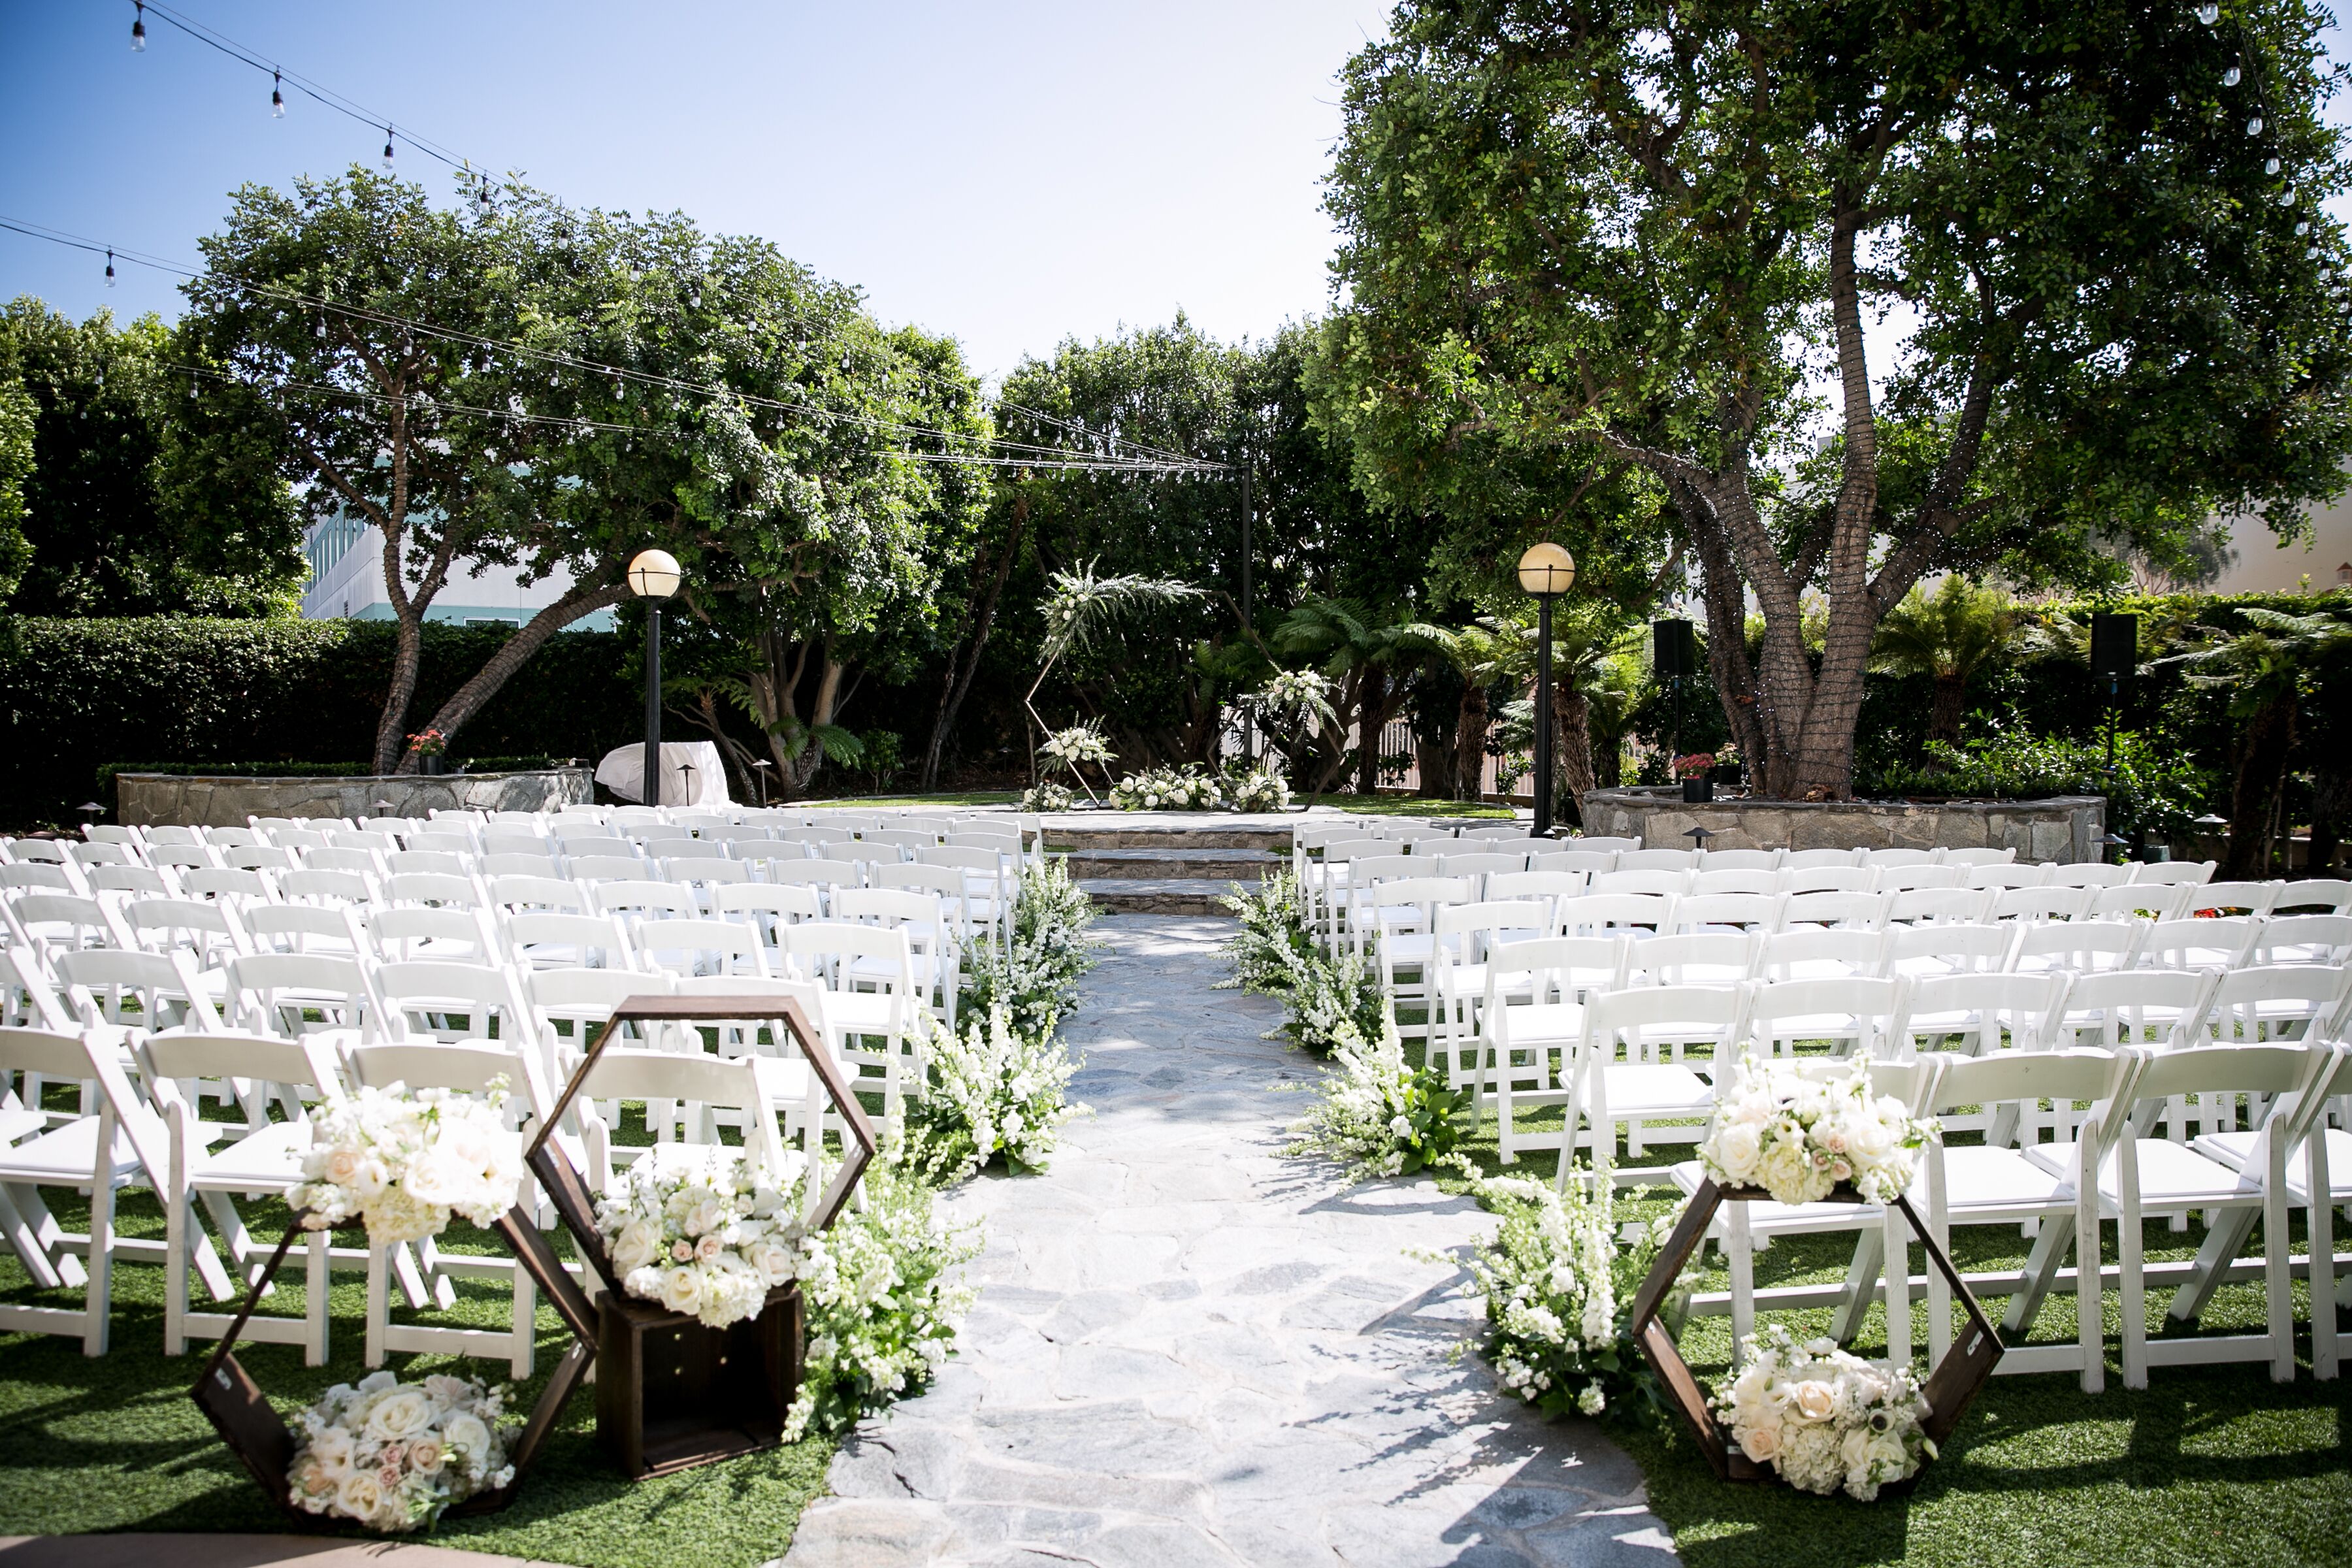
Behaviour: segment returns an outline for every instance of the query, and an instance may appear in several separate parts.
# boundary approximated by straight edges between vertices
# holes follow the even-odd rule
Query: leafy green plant
[[[1234,975],[1219,988],[1236,988],[1284,1001],[1290,1014],[1282,1029],[1302,1047],[1318,1054],[1329,1054],[1350,1029],[1358,1039],[1375,1037],[1388,1013],[1370,966],[1352,950],[1330,958],[1307,926],[1295,877],[1279,869],[1252,892],[1237,885],[1218,901],[1239,918],[1239,928],[1223,950],[1234,963]]]
[[[1449,1086],[1442,1070],[1406,1060],[1395,1023],[1384,1011],[1378,1029],[1368,1037],[1349,1019],[1335,1027],[1333,1055],[1338,1070],[1324,1082],[1318,1102],[1297,1129],[1302,1135],[1291,1152],[1322,1154],[1344,1163],[1352,1180],[1414,1174],[1432,1167],[1465,1170],[1455,1150],[1462,1135],[1454,1118],[1466,1097]]]
[[[1890,768],[1876,780],[1874,793],[1884,795],[1927,795],[2019,800],[2083,793],[2106,795],[2108,829],[2126,837],[2147,835],[2162,837],[2185,834],[2210,789],[2210,778],[2179,752],[2163,752],[2140,734],[2117,734],[2113,776],[2109,775],[2104,742],[2000,731],[1959,748],[1939,742],[1927,742],[1922,763]]]

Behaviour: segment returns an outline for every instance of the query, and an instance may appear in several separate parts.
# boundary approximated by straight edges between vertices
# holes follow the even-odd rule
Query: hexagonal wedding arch
[[[805,1012],[790,997],[712,995],[635,997],[617,1006],[592,1043],[524,1156],[580,1257],[604,1288],[593,1300],[520,1204],[498,1222],[495,1231],[564,1321],[572,1337],[509,1452],[516,1479],[446,1510],[453,1519],[497,1511],[509,1502],[525,1471],[591,1365],[597,1366],[597,1435],[635,1480],[777,1446],[803,1373],[803,1310],[795,1283],[772,1289],[760,1313],[720,1330],[625,1294],[595,1223],[593,1199],[578,1168],[553,1134],[614,1032],[628,1024],[770,1024],[780,1040],[788,1035],[817,1076],[845,1130],[844,1158],[812,1214],[814,1229],[828,1228],[845,1207],[879,1147],[874,1127]],[[342,1522],[307,1512],[292,1503],[286,1482],[299,1440],[234,1353],[234,1345],[304,1228],[299,1212],[200,1374],[191,1396],[258,1485],[295,1528],[333,1530]]]
[[[1756,1463],[1732,1443],[1708,1405],[1706,1394],[1683,1358],[1663,1315],[1679,1275],[1702,1244],[1716,1212],[1724,1203],[1769,1200],[1764,1189],[1727,1187],[1703,1179],[1633,1299],[1628,1330],[1718,1479],[1734,1481],[1762,1481],[1777,1479],[1770,1467]],[[1930,1408],[1921,1425],[1929,1440],[1940,1443],[1948,1436],[2005,1352],[1996,1330],[1944,1249],[1938,1246],[1906,1194],[1897,1194],[1894,1201],[1925,1249],[1929,1266],[1940,1272],[1963,1307],[1969,1324],[1930,1374],[1923,1392]],[[1858,1204],[1866,1201],[1851,1187],[1840,1187],[1822,1201]],[[1908,1479],[1881,1489],[1898,1492],[1913,1483]]]

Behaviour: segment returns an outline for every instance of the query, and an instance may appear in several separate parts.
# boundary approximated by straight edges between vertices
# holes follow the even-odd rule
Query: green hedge
[[[384,622],[259,622],[179,618],[65,620],[5,617],[0,628],[0,825],[14,829],[79,821],[76,806],[100,795],[100,769],[126,770],[125,758],[170,757],[175,766],[235,764],[262,773],[301,763],[365,766],[391,668],[394,627]],[[573,632],[555,636],[457,738],[457,758],[595,757],[632,738],[643,718],[633,640],[612,633]],[[411,727],[419,726],[513,634],[505,628],[427,625]]]

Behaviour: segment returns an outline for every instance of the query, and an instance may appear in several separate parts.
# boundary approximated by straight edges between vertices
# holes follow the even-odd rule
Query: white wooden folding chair
[[[1486,1071],[1483,1062],[1460,1060],[1465,1056],[1484,1055],[1486,1037],[1479,1016],[1488,995],[1497,988],[1489,972],[1498,952],[1549,935],[1550,907],[1546,901],[1506,900],[1447,905],[1437,908],[1430,956],[1433,1011],[1426,1058],[1431,1065],[1444,1064],[1450,1083],[1467,1083],[1473,1093],[1474,1119],[1480,1113]],[[1520,983],[1514,968],[1498,980],[1505,994]]]
[[[1886,893],[1886,924],[1897,927],[1923,926],[1937,928],[1989,923],[1994,894],[1990,890],[1947,887],[1906,889]]]
[[[1751,977],[1765,981],[1832,978],[1885,973],[1890,952],[1901,932],[1898,927],[1884,931],[1832,927],[1804,926],[1797,929],[1766,931],[1758,942]]]
[[[1715,864],[1715,857],[1710,857],[1706,868],[1693,875],[1687,891],[1700,897],[1719,894],[1752,894],[1769,898],[1782,891],[1780,871],[1763,867],[1736,868],[1719,867]]]
[[[223,1241],[237,1263],[257,1271],[266,1247],[253,1237],[235,1205],[240,1195],[283,1196],[302,1179],[302,1157],[310,1142],[308,1104],[341,1098],[341,1083],[331,1057],[318,1038],[277,1038],[242,1033],[168,1031],[142,1037],[136,1047],[151,1092],[163,1110],[169,1142],[169,1168],[162,1198],[166,1215],[164,1353],[182,1354],[190,1335],[218,1336],[232,1326],[233,1316],[189,1310],[187,1272],[196,1200],[204,1198],[223,1227]],[[307,1237],[304,1316],[297,1321],[257,1312],[244,1326],[245,1336],[268,1342],[301,1344],[307,1365],[324,1365],[328,1358],[330,1269],[334,1258],[325,1231]],[[200,1121],[183,1083],[213,1078],[265,1086],[285,1119],[260,1121],[221,1147],[211,1146],[215,1129]],[[347,1261],[363,1267],[364,1256],[352,1255]]]
[[[704,975],[743,975],[765,977],[772,973],[768,961],[769,946],[751,923],[706,918],[642,919],[629,934],[638,969],[665,972],[678,979]]]
[[[49,1289],[81,1289],[85,1297],[80,1309],[0,1302],[0,1331],[79,1335],[86,1356],[102,1356],[110,1345],[112,1266],[119,1253],[113,1221],[118,1191],[146,1173],[139,1152],[120,1123],[121,1105],[140,1106],[118,1063],[112,1043],[94,1044],[89,1035],[0,1026],[0,1121],[10,1134],[0,1145],[0,1242],[14,1253],[34,1284]],[[28,1109],[9,1088],[11,1079],[21,1073],[30,1088],[44,1079],[92,1082],[99,1089],[96,1107],[59,1126],[44,1130],[37,1098]],[[89,1193],[88,1229],[79,1236],[64,1232],[38,1194],[42,1187]],[[215,1285],[225,1290],[227,1280],[213,1259]]]
[[[2055,922],[2019,922],[2008,966],[2018,973],[2073,973],[2077,974],[2133,968],[2151,922],[2141,921],[2105,921],[2076,919]]]
[[[1841,893],[1868,894],[1881,890],[1879,874],[1875,869],[1844,863],[1784,867],[1778,874],[1776,891],[1788,894]]]
[[[1713,1110],[1717,1089],[1687,1058],[1689,1052],[1704,1047],[1707,1071],[1721,1074],[1736,1056],[1755,986],[1681,986],[1628,987],[1592,995],[1586,1002],[1567,1111],[1571,1140],[1581,1117],[1588,1124],[1596,1161],[1609,1163],[1620,1183],[1649,1180],[1657,1173],[1614,1168],[1618,1125],[1627,1127],[1629,1159],[1643,1155],[1647,1142],[1695,1142],[1705,1135],[1705,1120]],[[1564,1185],[1573,1142],[1562,1158],[1559,1181]]]
[[[248,906],[240,916],[248,950],[255,952],[315,952],[344,957],[373,956],[361,910],[350,905],[292,904]]]
[[[1753,987],[1745,1020],[1744,1045],[1763,1057],[1795,1056],[1799,1041],[1826,1041],[1837,1056],[1880,1052],[1886,1042],[1901,1034],[1912,980],[1908,977],[1849,977],[1763,983]]]
[[[948,1029],[955,1029],[958,996],[961,977],[961,949],[940,896],[916,889],[876,887],[839,889],[834,900],[833,919],[882,926],[901,931],[908,939],[913,989]],[[858,978],[880,978],[875,961],[866,960],[866,969]]]
[[[1807,923],[1867,930],[1882,930],[1887,922],[1895,896],[1864,892],[1812,890],[1787,892],[1782,898],[1780,915],[1780,929],[1791,929]]]
[[[1564,1166],[1570,1157],[1574,1121],[1561,1133],[1529,1132],[1519,1127],[1517,1112],[1549,1105],[1567,1106],[1573,1097],[1577,1051],[1584,1032],[1584,1005],[1592,995],[1622,988],[1628,937],[1549,937],[1504,945],[1492,954],[1486,973],[1486,993],[1480,1011],[1478,1063],[1490,1073],[1496,1101],[1500,1160],[1511,1164],[1522,1150],[1555,1149]],[[1475,1076],[1467,1085],[1475,1095],[1484,1086]]]
[[[505,958],[521,970],[586,967],[629,970],[639,968],[632,942],[615,915],[530,910],[507,914],[500,925]]]
[[[2156,970],[2239,969],[2247,965],[2263,924],[2259,917],[2226,917],[2221,918],[2163,920],[2153,922],[2143,936],[2138,961],[2141,968]]]
[[[510,1289],[510,1327],[504,1331],[393,1321],[390,1311],[390,1281],[404,1244],[369,1247],[364,1318],[364,1365],[378,1368],[393,1352],[507,1357],[513,1378],[528,1379],[533,1369],[537,1295],[533,1279],[510,1256],[447,1252],[428,1238],[415,1245],[416,1259],[436,1303],[446,1312],[456,1305],[455,1279],[481,1278],[505,1281]],[[342,1068],[353,1089],[438,1089],[478,1098],[502,1087],[509,1094],[502,1117],[518,1138],[526,1120],[543,1116],[550,1104],[534,1050],[480,1043],[451,1044],[416,1040],[345,1047]],[[527,1173],[518,1205],[528,1212],[537,1206]]]
[[[914,988],[911,948],[905,931],[890,928],[832,920],[803,922],[782,931],[782,944],[800,978],[822,983],[827,990],[824,1023],[835,1058],[865,1077],[868,1069],[878,1075],[885,1098],[885,1115],[897,1115],[905,1095],[922,1093],[924,1067],[914,1025],[914,1008],[919,1005]]]

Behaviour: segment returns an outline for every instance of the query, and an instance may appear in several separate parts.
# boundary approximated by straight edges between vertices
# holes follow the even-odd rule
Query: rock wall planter
[[[1692,827],[1706,827],[1710,849],[1897,847],[2013,848],[2018,861],[2042,863],[2101,859],[2105,799],[2093,795],[2025,801],[1877,802],[1797,802],[1719,795],[1708,802],[1687,801],[1677,787],[1594,790],[1580,796],[1585,833],[1596,836],[1640,837],[1651,847],[1687,847]]]
[[[386,775],[257,777],[125,773],[117,775],[116,821],[125,826],[244,826],[250,816],[363,819],[378,815],[377,801],[392,802],[390,815],[424,817],[435,809],[545,811],[593,800],[591,774],[583,767],[501,773]]]

